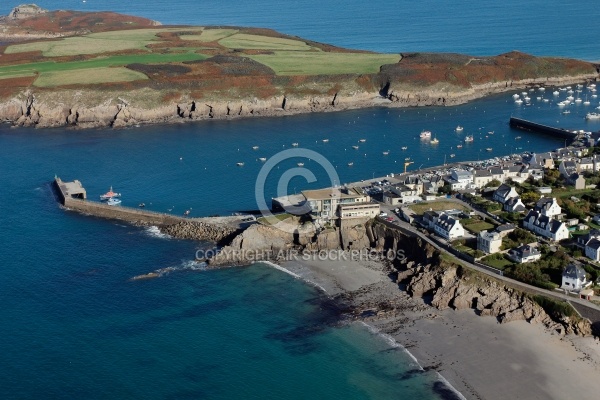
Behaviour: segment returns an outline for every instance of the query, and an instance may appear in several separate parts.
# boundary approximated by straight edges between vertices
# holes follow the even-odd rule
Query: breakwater
[[[255,222],[254,217],[244,216],[193,218],[182,217],[169,214],[121,206],[112,206],[105,203],[88,200],[86,191],[80,181],[65,182],[56,176],[52,184],[60,203],[68,210],[100,218],[120,220],[137,225],[157,225],[161,231],[173,237],[183,239],[215,241],[219,244],[227,243],[234,236]]]
[[[558,128],[545,125],[529,121],[521,118],[511,117],[509,123],[512,128],[514,128],[531,132],[540,133],[556,136],[563,138],[570,139],[572,142],[578,138],[578,133],[562,128]]]

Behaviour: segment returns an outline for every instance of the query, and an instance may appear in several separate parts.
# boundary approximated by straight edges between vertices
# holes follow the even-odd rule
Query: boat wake
[[[169,239],[173,238],[170,235],[162,233],[158,227],[156,226],[149,226],[144,228],[144,232],[149,236],[162,239]]]

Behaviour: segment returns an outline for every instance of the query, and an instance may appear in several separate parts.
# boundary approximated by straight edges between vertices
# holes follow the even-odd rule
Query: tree
[[[488,183],[483,187],[487,188],[494,187],[498,187],[502,184],[499,180],[495,179],[494,179]]]
[[[537,202],[540,198],[542,196],[536,191],[527,191],[522,194],[521,197],[523,203]]]
[[[560,177],[560,173],[558,170],[554,169],[550,169],[545,172],[543,179],[543,182],[547,185],[554,185],[559,178]]]

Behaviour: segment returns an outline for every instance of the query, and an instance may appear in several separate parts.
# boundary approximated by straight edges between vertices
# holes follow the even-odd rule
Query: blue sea
[[[340,182],[331,182],[328,171],[311,159],[297,157],[284,160],[267,176],[263,198],[275,197],[280,176],[301,162],[316,178],[311,184],[296,176],[286,187],[291,192],[401,172],[406,158],[414,162],[409,170],[454,161],[482,159],[530,150],[540,152],[565,145],[562,140],[509,129],[508,120],[512,115],[571,129],[600,130],[600,122],[584,121],[584,114],[599,104],[585,88],[580,96],[590,96],[591,106],[571,105],[571,114],[562,114],[552,91],[530,93],[532,106],[517,106],[509,92],[452,108],[373,109],[277,118],[263,118],[112,130],[45,130],[0,128],[1,280],[1,397],[13,399],[118,399],[345,398],[349,399],[444,398],[436,372],[422,372],[403,348],[359,324],[340,325],[338,311],[319,290],[263,263],[235,269],[205,270],[193,262],[195,251],[211,244],[169,239],[153,230],[66,212],[58,207],[49,184],[54,176],[81,180],[93,199],[111,187],[123,194],[123,204],[134,206],[143,201],[149,209],[178,214],[190,209],[192,216],[221,215],[258,208],[254,185],[264,164],[259,160],[292,148],[292,142],[323,155],[332,165]],[[240,4],[231,1],[125,2],[89,0],[85,3],[70,1],[37,1],[42,7],[87,10],[113,9],[172,23],[266,26],[280,31],[342,46],[392,52],[421,50],[492,54],[517,49],[540,55],[555,55],[600,60],[592,27],[600,12],[592,1],[548,3],[507,1],[502,4],[457,2],[439,7],[433,2],[291,2],[257,1]],[[130,277],[173,266],[171,273],[154,280],[130,281]],[[440,141],[436,147],[417,139],[423,129],[431,130]],[[468,133],[476,138],[472,144],[457,148]],[[0,13],[8,13],[12,5],[2,3]],[[458,124],[465,128],[460,134],[453,130]]]

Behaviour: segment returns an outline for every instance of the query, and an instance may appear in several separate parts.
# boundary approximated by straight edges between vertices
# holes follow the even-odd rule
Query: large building
[[[523,221],[523,227],[541,236],[546,237],[552,240],[557,241],[563,240],[569,238],[569,232],[565,223],[541,214],[534,210],[531,209]]]
[[[313,215],[319,218],[330,219],[335,219],[339,216],[338,207],[341,205],[357,204],[370,202],[370,197],[357,188],[328,188],[324,189],[301,191]]]
[[[502,239],[501,235],[497,232],[489,232],[484,230],[479,233],[477,237],[477,249],[489,254],[496,253],[500,251],[502,243]]]

